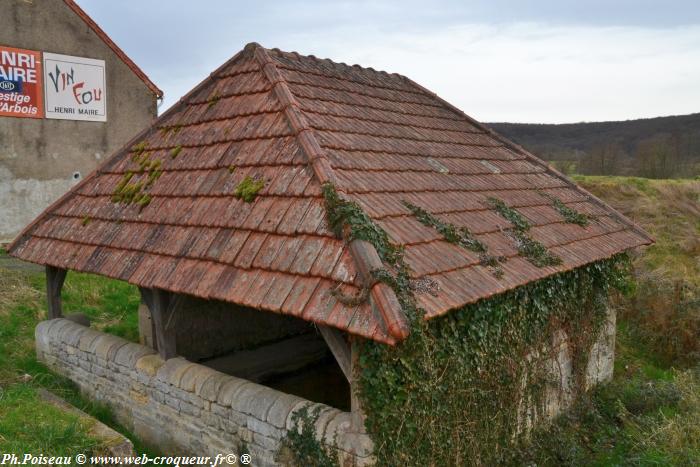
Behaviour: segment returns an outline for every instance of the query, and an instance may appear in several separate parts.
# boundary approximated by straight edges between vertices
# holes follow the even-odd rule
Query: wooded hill
[[[695,114],[620,121],[562,124],[489,123],[492,128],[522,145],[535,154],[551,162],[565,172],[599,175],[632,175],[653,178],[688,178],[700,175],[700,112]]]

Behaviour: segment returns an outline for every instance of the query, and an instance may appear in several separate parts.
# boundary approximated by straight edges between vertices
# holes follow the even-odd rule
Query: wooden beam
[[[351,349],[349,344],[337,329],[321,325],[317,325],[318,328],[321,334],[334,356],[340,368],[344,374],[349,383],[352,380]]]
[[[47,265],[46,270],[47,304],[48,302],[48,319],[53,319],[62,317],[61,289],[64,283],[67,272],[67,270]]]
[[[175,315],[181,302],[180,297],[167,291],[159,289],[149,289],[139,288],[143,300],[151,312],[151,317],[154,333],[153,340],[156,348],[163,360],[167,360],[176,356],[176,340]]]
[[[139,331],[141,343],[150,347],[155,350],[158,350],[157,343],[155,338],[156,334],[155,326],[153,321],[151,312],[153,304],[153,294],[151,289],[139,287],[139,291],[141,296],[141,302],[139,306]],[[142,305],[147,311],[147,318],[142,317],[143,310]],[[147,323],[142,323],[143,320],[147,320]]]

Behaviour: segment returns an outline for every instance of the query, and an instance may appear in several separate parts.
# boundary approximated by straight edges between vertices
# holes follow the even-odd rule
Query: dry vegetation
[[[669,365],[691,365],[700,360],[700,180],[656,180],[616,177],[579,177],[576,181],[634,220],[655,237],[656,244],[639,253],[635,261],[635,270],[637,277],[637,290],[631,299],[620,304],[621,317],[627,321],[635,335],[654,348],[656,353]]]

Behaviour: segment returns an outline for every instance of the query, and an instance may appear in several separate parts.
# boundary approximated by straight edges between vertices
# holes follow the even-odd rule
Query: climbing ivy
[[[548,382],[552,377],[544,362],[552,357],[550,349],[553,331],[563,328],[569,336],[577,387],[581,387],[589,352],[606,316],[608,290],[623,283],[625,258],[621,256],[556,275],[472,304],[430,321],[412,320],[411,333],[405,342],[393,347],[369,341],[363,344],[360,355],[360,394],[366,417],[366,427],[374,442],[377,465],[494,465],[507,462],[518,433],[525,426],[528,413],[523,401],[529,401],[536,411],[541,411]],[[403,293],[402,306],[415,306],[408,293]]]
[[[505,262],[506,258],[501,256],[495,256],[488,254],[486,246],[472,235],[467,227],[458,227],[450,223],[446,223],[437,218],[425,210],[408,202],[403,201],[403,204],[411,211],[418,221],[427,226],[435,228],[443,237],[446,241],[463,247],[471,251],[479,253],[480,265],[489,267],[494,275],[498,278],[503,277],[503,271],[499,263]]]
[[[486,248],[484,244],[474,237],[467,227],[458,227],[450,223],[446,223],[437,218],[425,210],[404,200],[403,203],[423,225],[435,228],[443,237],[448,242],[458,245],[475,252],[486,252]]]
[[[530,237],[527,233],[532,226],[517,210],[508,206],[501,200],[494,198],[488,198],[489,203],[503,217],[513,225],[513,228],[505,231],[513,240],[518,250],[518,254],[526,259],[537,267],[554,266],[562,263],[561,258],[548,251],[544,245]]]
[[[349,242],[356,239],[367,241],[373,245],[382,260],[391,266],[397,266],[402,262],[403,250],[392,244],[386,232],[373,222],[357,203],[343,199],[336,191],[332,184],[323,184],[322,191],[324,196],[326,212],[329,225],[336,235]],[[346,227],[348,232],[344,235]]]
[[[524,438],[520,435],[534,415],[542,412],[548,385],[553,377],[546,363],[553,359],[552,340],[555,331],[563,329],[568,337],[576,388],[582,388],[589,354],[607,314],[608,295],[612,289],[626,290],[631,265],[626,254],[553,275],[498,295],[469,304],[444,316],[427,321],[423,319],[425,312],[417,305],[406,265],[398,247],[391,244],[387,235],[357,204],[341,198],[330,184],[323,187],[329,223],[336,233],[348,239],[360,238],[373,244],[389,268],[372,271],[374,279],[386,283],[395,291],[404,313],[409,319],[411,331],[407,339],[393,347],[371,341],[364,342],[360,348],[359,397],[366,416],[366,428],[374,442],[377,465],[488,465],[508,463],[513,444]],[[529,230],[529,223],[514,210],[503,210],[518,232]],[[299,452],[318,451],[319,447],[299,447]]]
[[[291,419],[293,428],[287,431],[287,433],[281,444],[281,448],[277,456],[277,461],[286,465],[288,459],[284,458],[291,453],[293,464],[299,466],[328,467],[334,467],[338,466],[333,450],[325,447],[318,441],[315,425],[320,413],[321,406],[317,406],[310,411],[307,405],[293,413]]]
[[[540,191],[539,194],[551,201],[554,208],[560,213],[567,223],[571,223],[579,225],[583,227],[587,226],[589,222],[589,216],[581,213],[563,203],[561,200],[554,196]]]
[[[529,222],[516,210],[508,206],[500,199],[489,197],[488,200],[491,205],[500,215],[511,223],[515,231],[525,232],[529,230],[531,226]]]

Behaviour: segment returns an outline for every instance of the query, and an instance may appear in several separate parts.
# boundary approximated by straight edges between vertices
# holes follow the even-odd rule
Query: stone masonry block
[[[334,417],[340,413],[340,410],[321,404],[315,404],[315,406],[320,406],[322,407],[319,412],[319,415],[314,424],[315,428],[316,436],[317,440],[322,442],[324,439],[326,428],[329,423]],[[313,407],[309,410],[315,410],[317,407]]]
[[[324,434],[324,443],[328,445],[333,445],[337,439],[352,429],[352,414],[338,411],[333,418],[329,421]]]
[[[253,407],[258,405],[258,398],[264,399],[267,391],[274,391],[258,384],[253,384],[245,386],[239,391],[231,402],[232,409],[246,414],[250,414],[254,411],[266,411],[274,400],[268,403],[263,401],[263,407]]]
[[[267,414],[266,421],[276,427],[281,428],[286,428],[286,422],[289,415],[297,404],[304,402],[309,402],[299,397],[288,394],[281,393],[281,395],[273,404]]]
[[[49,349],[51,338],[51,329],[61,320],[55,319],[49,320],[40,322],[35,329],[35,339],[37,347],[45,351]]]
[[[265,421],[270,410],[273,404],[284,394],[280,392],[263,386],[263,390],[257,393],[250,402],[248,410],[242,410],[246,413],[248,413],[256,418],[256,419]]]
[[[130,343],[118,349],[116,353],[114,360],[118,365],[129,368],[134,368],[137,360],[143,356],[155,353],[152,349],[134,343]]]
[[[247,427],[251,430],[257,434],[263,435],[268,437],[272,437],[280,439],[286,434],[286,430],[281,429],[273,426],[266,422],[264,422],[252,417],[248,419]]]
[[[137,360],[135,367],[138,372],[145,375],[149,377],[155,376],[158,371],[165,363],[162,359],[159,354],[150,354],[142,357]]]
[[[169,359],[158,369],[155,376],[154,383],[158,389],[165,389],[170,384],[169,382],[173,374],[178,371],[181,371],[183,367],[186,367],[192,364],[183,358],[179,357],[177,358]],[[163,387],[157,383],[165,384],[167,386]]]
[[[224,383],[222,385],[217,396],[217,402],[223,406],[230,407],[233,399],[234,399],[238,391],[239,391],[245,386],[253,384],[253,383],[243,379],[232,377]]]
[[[372,455],[373,451],[373,445],[372,441],[366,433],[349,432],[337,438],[337,444],[338,448],[346,452],[348,452],[358,457],[368,457]]]
[[[84,352],[88,352],[90,349],[92,343],[98,338],[104,334],[93,329],[87,328],[80,338],[78,345],[79,349]]]
[[[126,340],[118,337],[100,333],[100,336],[92,344],[89,351],[95,354],[97,358],[106,361],[111,360],[118,349],[128,343]]]
[[[211,402],[216,401],[220,390],[223,385],[230,380],[229,376],[218,372],[207,379],[206,379],[199,389],[195,388],[195,392],[202,398]]]
[[[62,330],[67,327],[71,327],[74,323],[68,320],[60,318],[51,320],[45,322],[51,323],[47,329],[47,334],[49,337],[49,341],[63,344],[62,337]]]
[[[61,340],[72,347],[77,348],[79,344],[80,339],[85,332],[89,329],[75,323],[69,322],[71,324],[66,326],[61,329]]]

